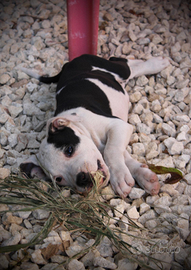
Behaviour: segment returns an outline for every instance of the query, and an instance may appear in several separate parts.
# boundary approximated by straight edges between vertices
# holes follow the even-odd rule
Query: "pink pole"
[[[67,0],[67,10],[68,32],[68,36],[69,58],[70,61],[75,58],[83,54],[90,54],[97,55],[98,28],[99,24],[99,0]]]

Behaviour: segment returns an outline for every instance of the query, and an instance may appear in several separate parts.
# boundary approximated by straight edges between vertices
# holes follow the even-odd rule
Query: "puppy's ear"
[[[64,128],[65,127],[70,125],[70,123],[80,122],[80,117],[75,114],[70,114],[72,115],[68,115],[64,117],[55,117],[49,120],[48,119],[47,126],[47,132],[51,132],[53,133]]]
[[[33,178],[41,179],[44,180],[48,180],[48,178],[44,171],[43,170],[38,164],[38,162],[36,156],[33,155],[28,159],[22,163],[20,165],[20,170],[24,177]]]

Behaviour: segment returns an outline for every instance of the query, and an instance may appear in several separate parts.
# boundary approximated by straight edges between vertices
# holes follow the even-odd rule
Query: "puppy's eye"
[[[72,146],[66,146],[64,150],[64,153],[67,157],[71,157],[74,151],[74,147]]]

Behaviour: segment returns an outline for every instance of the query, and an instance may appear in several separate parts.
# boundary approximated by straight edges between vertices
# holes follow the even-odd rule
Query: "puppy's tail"
[[[53,83],[57,83],[60,77],[61,72],[58,74],[52,77],[46,77],[38,75],[36,72],[30,69],[28,69],[23,67],[19,68],[25,73],[31,77],[36,79],[40,81],[41,82],[48,84]]]

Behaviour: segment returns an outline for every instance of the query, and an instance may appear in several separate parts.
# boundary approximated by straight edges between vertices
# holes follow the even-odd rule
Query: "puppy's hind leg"
[[[148,60],[144,62],[145,61],[139,60],[134,60],[128,59],[128,63],[131,73],[131,74],[129,78],[130,79],[144,75],[148,75],[155,74],[161,71],[165,68],[170,64],[168,59],[161,57],[153,57]]]

